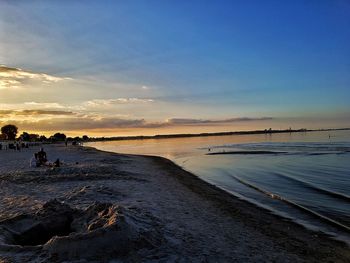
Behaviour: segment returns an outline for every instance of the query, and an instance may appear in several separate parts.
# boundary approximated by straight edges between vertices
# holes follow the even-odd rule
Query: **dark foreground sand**
[[[167,160],[163,158],[106,153],[89,148],[56,146],[46,146],[49,159],[61,158],[66,164],[59,168],[29,168],[29,160],[34,151],[39,149],[30,148],[19,153],[0,150],[0,262],[195,262],[350,262],[350,250],[348,246],[318,233],[312,232],[236,198],[206,183]],[[56,232],[62,237],[52,237]]]

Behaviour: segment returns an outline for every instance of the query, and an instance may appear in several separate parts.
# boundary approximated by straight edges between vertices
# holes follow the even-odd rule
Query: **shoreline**
[[[243,216],[246,215],[251,216],[255,214],[254,211],[260,211],[267,214],[266,217],[270,217],[275,218],[283,223],[286,222],[286,226],[291,224],[305,232],[306,231],[312,235],[317,233],[318,238],[319,237],[330,239],[332,243],[333,241],[341,243],[350,247],[346,241],[338,239],[326,233],[313,230],[307,227],[268,209],[240,198],[234,194],[204,180],[198,176],[184,169],[172,161],[166,158],[158,156],[145,156],[148,157],[153,158],[163,166],[173,166],[175,170],[178,170],[185,175],[176,177],[180,182],[188,187],[193,191],[199,194],[203,195],[207,198],[219,203],[229,211],[230,211],[237,215],[236,211]],[[275,229],[284,232],[284,224],[279,225]],[[245,209],[252,209],[249,212]],[[257,222],[254,219],[250,222]],[[271,219],[265,218],[269,221]],[[236,204],[239,208],[235,207]],[[247,206],[244,209],[243,206]],[[101,151],[104,152],[109,152],[105,151]]]
[[[253,206],[258,209],[261,209],[267,213],[277,216],[281,220],[286,220],[301,227],[310,232],[313,233],[317,232],[324,236],[340,242],[342,242],[350,246],[350,231],[349,227],[311,210],[303,206],[275,194],[274,194],[274,199],[278,199],[286,204],[307,214],[317,220],[320,220],[321,226],[315,226],[311,225],[306,222],[299,221],[280,212],[275,210],[271,207],[267,207],[260,203],[257,203],[252,200],[241,195],[223,188],[201,178],[194,173],[187,170],[172,160],[165,157],[154,155],[133,154],[121,153],[123,154],[153,158],[161,162],[164,162],[171,166],[175,166],[187,174],[187,178],[193,177],[206,184],[209,188],[213,187],[222,195],[228,195],[233,198]],[[285,154],[288,152],[266,151],[235,151],[233,152],[229,151],[227,152],[218,152],[206,153],[206,155],[237,154],[271,154],[275,155],[280,154]],[[271,196],[273,194],[267,191],[259,189],[236,178],[237,181],[248,186],[265,195]],[[108,153],[114,153],[116,152],[96,148],[92,146],[84,146],[84,147]],[[322,228],[322,223],[323,224],[330,226],[334,228],[335,232],[331,230]],[[334,195],[339,196],[348,200],[348,197],[337,193],[331,193]],[[186,186],[186,177],[180,179]],[[345,231],[346,235],[338,235],[343,231]],[[161,160],[157,159],[161,158]]]
[[[32,170],[23,168],[7,174],[2,169],[1,182],[1,197],[13,202],[2,204],[0,212],[11,215],[16,198],[26,196],[30,199],[28,186],[33,187],[34,200],[26,200],[26,206],[15,210],[15,214],[27,213],[38,208],[53,197],[75,207],[82,209],[97,201],[109,201],[139,212],[141,221],[147,219],[159,236],[160,244],[143,257],[136,251],[132,258],[140,257],[132,262],[151,261],[148,257],[157,255],[158,259],[152,259],[156,261],[192,260],[197,262],[210,261],[224,262],[230,260],[253,262],[261,261],[292,262],[348,262],[350,258],[349,246],[322,233],[315,232],[255,205],[242,200],[186,171],[168,159],[161,157],[112,153],[98,150],[92,147],[65,147],[58,145],[48,146],[49,155],[64,155],[72,160],[55,172],[39,168],[35,173],[41,173],[38,177]],[[8,252],[4,258],[15,258],[22,254],[14,255]],[[0,157],[5,159],[4,154],[0,152]],[[2,214],[1,220],[7,218]],[[0,249],[0,260],[3,255]],[[42,190],[43,194],[37,193]]]
[[[310,229],[305,226],[283,216],[278,214],[274,213],[266,208],[257,205],[240,198],[229,192],[200,178],[200,177],[186,170],[169,159],[160,156],[116,153],[97,149],[91,146],[82,146],[85,148],[110,154],[136,156],[153,159],[156,162],[164,169],[170,169],[172,173],[178,180],[192,191],[205,197],[206,198],[218,203],[219,206],[229,213],[238,216],[238,215],[253,224],[257,224],[266,223],[273,228],[272,231],[281,232],[277,236],[285,235],[287,236],[293,233],[292,237],[297,239],[301,237],[306,239],[311,236],[322,239],[327,242],[333,243],[350,248],[349,244],[342,240],[339,240],[325,233]],[[259,217],[259,223],[254,216],[258,212],[266,213],[262,221]],[[288,231],[292,224],[295,229],[297,232],[284,231],[287,227]],[[270,220],[278,220],[278,224],[270,224]],[[350,261],[350,253],[348,253],[349,259]],[[319,131],[317,130],[307,130],[310,131]],[[251,208],[251,211],[246,210]],[[245,217],[248,216],[249,220]]]

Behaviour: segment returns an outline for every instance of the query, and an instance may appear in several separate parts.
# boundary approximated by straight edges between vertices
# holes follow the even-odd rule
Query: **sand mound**
[[[48,202],[39,210],[34,214],[24,214],[0,222],[0,252],[14,252],[18,253],[31,251],[34,253],[39,253],[46,254],[48,258],[59,260],[66,260],[82,258],[89,259],[98,259],[129,256],[135,252],[143,248],[148,249],[153,249],[155,243],[161,241],[148,229],[153,229],[143,220],[139,220],[135,212],[116,205],[105,203],[96,203],[92,205],[85,210],[80,210],[74,209],[67,205],[54,200]]]

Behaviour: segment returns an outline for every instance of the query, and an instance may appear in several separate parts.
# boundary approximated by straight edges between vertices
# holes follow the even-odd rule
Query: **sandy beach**
[[[30,157],[40,148],[34,147],[17,152],[13,151],[0,151],[0,197],[0,262],[198,262],[350,262],[350,250],[348,245],[332,239],[320,233],[313,232],[236,198],[221,190],[199,179],[168,160],[160,157],[115,154],[99,151],[92,148],[57,145],[48,145],[44,148],[52,162],[58,158],[65,163],[59,168],[42,167],[38,168],[29,167]]]

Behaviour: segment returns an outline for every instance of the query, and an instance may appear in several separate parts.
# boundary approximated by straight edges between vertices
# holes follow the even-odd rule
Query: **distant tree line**
[[[81,137],[68,137],[63,133],[58,132],[49,137],[47,137],[44,135],[34,134],[26,132],[24,132],[18,136],[17,137],[19,129],[15,125],[10,124],[3,126],[1,129],[0,140],[9,140],[13,141],[16,140],[30,142],[53,142],[74,141],[89,141],[89,136],[85,135]]]

